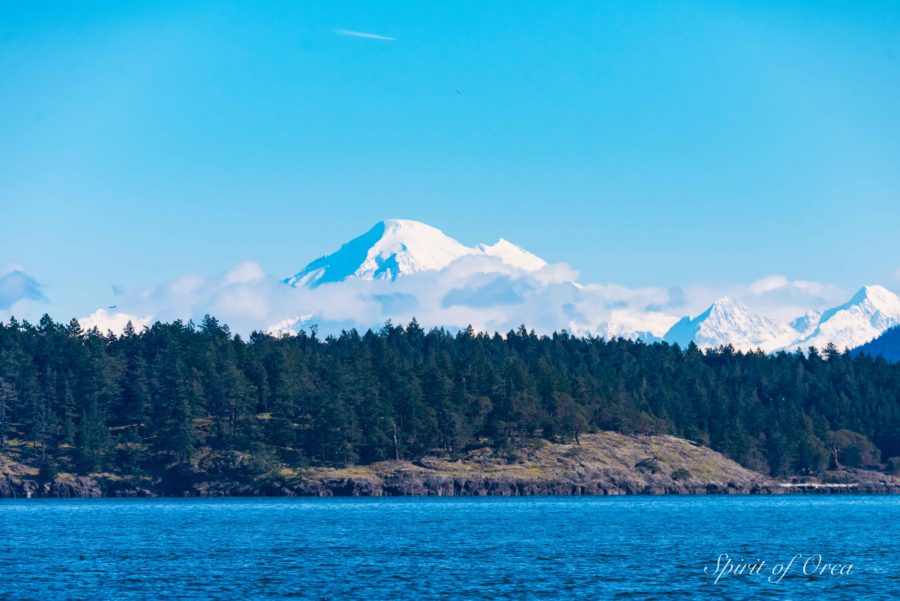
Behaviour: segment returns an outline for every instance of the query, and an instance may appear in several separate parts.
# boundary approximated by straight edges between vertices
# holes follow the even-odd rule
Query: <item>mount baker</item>
[[[641,314],[629,314],[625,322],[591,320],[589,316],[579,324],[573,319],[568,328],[577,332],[612,337],[640,338],[649,341],[662,340],[683,345],[693,342],[702,348],[730,345],[743,350],[761,349],[768,352],[816,346],[822,348],[831,343],[840,348],[854,348],[874,339],[893,326],[900,325],[900,297],[878,284],[863,287],[845,303],[823,311],[810,310],[788,323],[757,314],[740,301],[726,297],[717,299],[704,311],[695,317],[685,316],[667,328],[659,328],[663,321],[658,312],[649,310]],[[365,233],[351,240],[332,253],[314,260],[297,273],[284,279],[283,283],[291,287],[314,289],[329,283],[333,285],[354,280],[394,282],[406,277],[430,272],[437,277],[457,261],[485,259],[476,268],[484,274],[509,272],[533,276],[549,266],[547,262],[504,238],[492,245],[465,246],[436,228],[417,221],[393,219],[380,222]],[[585,289],[573,279],[566,282],[572,290]]]

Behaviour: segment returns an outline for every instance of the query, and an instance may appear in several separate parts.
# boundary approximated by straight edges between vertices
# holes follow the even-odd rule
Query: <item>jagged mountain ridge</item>
[[[796,336],[796,332],[788,326],[777,321],[756,314],[739,301],[724,297],[717,300],[705,311],[693,319],[685,317],[676,323],[663,337],[664,341],[685,346],[692,342],[703,348],[717,347],[729,344],[740,349],[751,349],[760,348],[765,351],[773,351],[790,343]]]
[[[730,344],[738,349],[751,350],[758,348],[767,351],[806,349],[811,346],[821,348],[833,343],[839,350],[852,349],[871,341],[889,328],[900,325],[900,297],[882,286],[868,285],[860,289],[848,302],[823,312],[809,311],[787,324],[755,314],[743,304],[725,297],[716,301],[704,312],[692,319],[686,316],[676,323],[663,337],[665,341],[682,345],[693,342],[703,349]]]
[[[857,347],[872,340],[893,326],[900,325],[900,297],[883,287],[876,285],[868,285],[860,289],[847,303],[825,311],[821,316],[816,326],[809,334],[797,341],[796,346],[803,348],[811,346],[823,347],[832,342],[840,349]]]

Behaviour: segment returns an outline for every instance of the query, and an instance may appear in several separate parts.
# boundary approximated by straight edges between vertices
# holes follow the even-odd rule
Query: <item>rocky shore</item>
[[[434,455],[415,461],[388,461],[367,465],[336,468],[283,466],[250,479],[227,478],[208,468],[210,459],[181,474],[176,486],[170,482],[127,479],[114,474],[94,474],[83,476],[61,473],[43,482],[37,469],[0,455],[0,497],[34,498],[51,497],[256,496],[516,496],[545,495],[771,494],[900,493],[900,479],[878,472],[861,470],[826,473],[822,479],[808,478],[779,482],[747,469],[708,448],[672,436],[630,436],[609,432],[582,435],[580,444],[556,444],[537,440],[511,453],[482,448],[459,456]]]

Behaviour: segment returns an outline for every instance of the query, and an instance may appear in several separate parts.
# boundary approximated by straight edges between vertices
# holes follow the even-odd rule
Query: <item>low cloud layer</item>
[[[676,288],[653,287],[633,288],[612,284],[579,284],[577,273],[565,264],[548,265],[536,271],[521,271],[489,256],[459,258],[443,270],[416,273],[391,281],[350,279],[309,289],[288,287],[253,261],[244,262],[213,278],[188,275],[138,293],[121,295],[116,310],[100,309],[80,320],[83,326],[119,332],[130,319],[136,327],[160,321],[199,319],[208,312],[242,335],[257,329],[281,334],[315,326],[323,335],[354,327],[361,330],[380,327],[387,320],[403,324],[415,317],[422,325],[460,328],[472,324],[477,330],[504,332],[524,324],[542,333],[565,329],[575,334],[612,336],[641,334],[660,337],[682,316],[700,314],[715,298],[725,295],[740,299],[759,313],[787,321],[810,309],[823,309],[847,299],[847,291],[825,284],[791,280],[774,274],[743,286],[692,285]]]

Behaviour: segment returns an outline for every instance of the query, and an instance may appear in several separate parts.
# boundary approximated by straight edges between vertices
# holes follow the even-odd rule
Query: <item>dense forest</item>
[[[674,345],[575,337],[565,332],[540,337],[522,327],[505,335],[422,328],[414,321],[404,328],[389,323],[379,330],[321,338],[313,331],[277,338],[257,332],[243,339],[209,316],[200,323],[158,323],[138,333],[129,327],[122,336],[82,330],[77,321],[62,325],[45,316],[37,325],[12,320],[0,326],[0,452],[40,466],[48,476],[62,470],[78,473],[107,472],[125,476],[160,477],[184,471],[222,469],[259,473],[278,465],[341,465],[399,458],[410,459],[435,450],[453,454],[485,444],[504,449],[531,437],[578,442],[579,433],[600,430],[651,434],[668,433],[710,446],[748,467],[775,476],[819,472],[831,466],[897,466],[900,455],[900,366],[878,358],[829,350],[789,354],[739,353],[729,347],[703,352]]]

